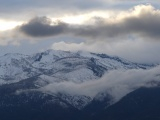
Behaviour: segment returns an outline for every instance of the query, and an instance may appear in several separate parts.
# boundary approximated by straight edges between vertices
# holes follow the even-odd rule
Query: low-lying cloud
[[[123,71],[117,70],[112,71],[103,76],[101,79],[92,81],[84,82],[80,84],[78,84],[71,82],[65,81],[67,82],[53,83],[41,88],[40,90],[44,92],[55,93],[64,93],[72,95],[84,95],[89,96],[93,98],[94,97],[99,93],[102,92],[106,92],[112,96],[113,98],[113,102],[117,102],[119,100],[124,96],[129,93],[141,87],[152,87],[158,85],[156,84],[160,82],[160,66],[158,66],[156,67],[148,70],[136,69]]]
[[[140,40],[128,40],[124,41],[111,42],[107,43],[103,41],[97,41],[93,43],[82,42],[78,43],[70,43],[62,41],[63,42],[56,42],[52,44],[50,48],[56,50],[73,51],[85,51],[97,53],[105,53],[111,55],[119,56],[133,62],[140,63],[150,63],[148,64],[156,63],[160,63],[160,56],[158,51],[160,51],[160,42],[156,42]]]

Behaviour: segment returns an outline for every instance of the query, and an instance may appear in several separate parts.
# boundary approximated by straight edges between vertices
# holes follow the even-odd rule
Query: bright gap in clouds
[[[76,15],[64,15],[60,17],[56,17],[58,18],[54,17],[54,19],[52,16],[51,19],[53,21],[59,20],[69,24],[88,24],[92,23],[92,20],[91,19],[96,17],[99,18],[97,17],[102,18],[109,18],[111,13],[111,11],[91,11],[87,13],[84,13]]]
[[[12,21],[10,21],[0,20],[0,31],[4,31],[8,30],[13,29],[17,26],[22,24],[22,22]]]

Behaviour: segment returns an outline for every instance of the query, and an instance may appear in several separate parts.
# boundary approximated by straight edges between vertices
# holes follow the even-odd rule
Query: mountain
[[[100,54],[80,52],[58,51],[51,50],[47,50],[47,51],[40,53],[35,54],[33,55],[11,54],[4,54],[6,55],[0,57],[0,78],[1,82],[14,82],[24,79],[36,76],[47,77],[45,78],[49,79],[53,77],[59,79],[56,81],[65,80],[70,80],[76,82],[82,82],[86,80],[97,79],[103,75],[106,72],[110,70],[119,69],[146,69],[154,66],[152,65],[140,64],[134,63],[118,57],[114,56],[109,56],[104,54]]]
[[[159,99],[158,90],[159,92],[159,68],[157,71],[156,65],[140,64],[132,62],[116,56],[110,56],[105,54],[101,54],[85,52],[78,52],[62,51],[48,50],[43,52],[30,55],[25,55],[16,53],[12,54],[10,53],[0,57],[0,120],[7,120],[54,120],[101,120],[105,119],[110,120],[119,120],[120,118],[124,120],[147,120],[152,118],[153,114],[148,114],[153,108],[147,111],[146,111],[149,117],[143,117],[138,116],[139,111],[144,111],[145,106],[151,107],[153,101],[155,105],[159,104],[158,99],[156,102],[152,99],[150,97]],[[129,80],[128,74],[128,70],[132,77],[132,72],[136,71],[144,73],[149,81],[143,82],[135,86],[129,87],[125,84],[118,81],[115,82],[114,79],[120,79],[122,75],[125,79]],[[135,106],[133,99],[143,107],[139,108]],[[106,82],[103,81],[110,77],[114,80]],[[130,86],[135,83],[125,81]],[[100,81],[102,81],[102,85],[98,87]],[[153,79],[148,78],[147,75],[153,77]],[[131,115],[133,111],[132,118],[126,115]],[[158,120],[158,116],[156,116],[154,120]],[[138,74],[138,79],[142,79]],[[147,93],[152,93],[148,97]],[[115,101],[115,96],[119,96]],[[130,108],[133,108],[129,114]],[[122,86],[114,86],[117,84]],[[122,95],[121,91],[125,91]],[[126,74],[119,74],[125,72]],[[142,99],[144,102],[140,103]],[[158,107],[154,110],[157,111]],[[112,87],[109,87],[111,83]],[[142,112],[143,116],[145,112]],[[122,71],[117,74],[117,72]]]
[[[106,109],[105,107],[101,107],[101,112],[97,113],[93,116],[89,116],[91,117],[88,119],[96,120],[100,119],[101,120],[159,120],[160,118],[160,93],[160,87],[155,87],[153,88],[140,88],[134,91],[127,95],[118,102],[112,106],[110,106]]]

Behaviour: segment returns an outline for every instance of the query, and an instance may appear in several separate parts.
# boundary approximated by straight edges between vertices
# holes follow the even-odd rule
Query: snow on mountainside
[[[134,63],[116,56],[110,56],[105,54],[101,54],[85,52],[76,52],[62,51],[48,50],[43,52],[31,55],[13,54],[7,54],[0,57],[0,119],[5,120],[10,120],[10,118],[17,120],[45,120],[43,119],[52,120],[100,120],[112,119],[119,120],[119,118],[127,118],[129,113],[130,115],[135,114],[130,118],[134,118],[137,120],[136,115],[143,114],[143,112],[145,117],[147,111],[151,117],[156,115],[158,119],[154,120],[159,120],[159,103],[160,95],[159,97],[160,85],[160,66]],[[152,109],[147,109],[142,105],[146,106]],[[146,120],[146,118],[142,120]]]
[[[154,67],[154,65],[137,64],[115,56],[109,56],[105,54],[100,54],[85,52],[76,52],[62,51],[48,50],[43,52],[31,55],[13,54],[6,54],[0,57],[0,83],[2,87],[4,83],[9,85],[9,83],[13,84],[18,87],[14,88],[16,92],[20,93],[28,89],[31,93],[32,89],[40,89],[48,85],[55,83],[72,82],[76,84],[80,84],[86,82],[86,81],[97,80],[103,76],[106,73],[113,70],[120,70],[124,71],[130,69],[148,69]],[[52,93],[48,92],[48,94],[57,98],[61,99],[64,103],[60,105],[68,104],[78,109],[82,109],[87,105],[94,99],[98,100],[97,96],[93,97],[82,95],[72,95],[65,93]],[[99,98],[101,100],[107,95],[101,95]],[[13,89],[12,85],[8,88]]]
[[[18,81],[20,80],[34,76],[40,73],[40,72],[36,67],[35,69],[29,61],[27,61],[27,58],[28,56],[20,54],[7,54],[5,55],[0,57],[0,79],[7,81],[14,80]]]
[[[24,79],[39,75],[45,75],[52,78],[52,77],[57,78],[60,80],[70,80],[76,82],[82,82],[88,80],[96,79],[100,77],[106,72],[110,70],[119,69],[146,69],[152,67],[152,66],[133,63],[118,57],[113,57],[103,54],[99,54],[83,52],[75,52],[63,51],[47,50],[47,51],[39,53],[33,55],[11,54],[4,54],[6,55],[0,57],[0,79],[6,81],[15,81]]]

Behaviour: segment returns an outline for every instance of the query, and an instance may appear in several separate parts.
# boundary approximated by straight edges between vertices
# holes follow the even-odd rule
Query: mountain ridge
[[[25,119],[36,120],[43,120],[47,115],[51,116],[46,120],[56,119],[57,120],[61,118],[63,120],[67,119],[71,120],[75,119],[80,120],[82,115],[87,117],[81,119],[88,119],[92,120],[94,115],[98,116],[102,114],[99,112],[105,113],[104,110],[116,105],[127,95],[142,87],[150,88],[159,86],[159,66],[158,68],[154,65],[140,64],[132,62],[116,56],[110,56],[105,54],[101,54],[85,52],[75,52],[63,51],[47,50],[47,51],[31,55],[15,54],[7,54],[0,57],[0,97],[1,95],[0,104],[1,112],[0,116],[4,116],[3,120],[9,120],[5,115],[9,113],[15,117],[15,120],[19,120],[26,114],[20,111],[21,109],[28,113],[28,117]],[[35,119],[32,118],[31,114],[42,114],[44,111],[44,116],[35,116]],[[18,113],[22,113],[22,117],[17,117]],[[59,114],[64,114],[64,117],[60,117]],[[79,116],[79,118],[71,115],[73,114]],[[13,112],[15,108],[19,112]],[[144,77],[148,79],[141,80]],[[150,80],[151,76],[153,78]],[[140,80],[136,80],[138,78]],[[118,96],[118,98],[114,97]],[[51,114],[55,113],[55,115]]]
[[[47,71],[57,71],[61,69],[57,68],[56,70],[56,67],[62,67],[65,68],[65,66],[61,64],[65,64],[67,69],[68,66],[68,68],[73,65],[70,61],[72,60],[72,62],[76,60],[78,61],[80,59],[79,63],[80,61],[83,65],[85,61],[87,65],[85,66],[90,66],[89,70],[90,69],[92,69],[93,72],[96,71],[94,67],[95,64],[98,69],[97,65],[104,69],[106,69],[105,71],[113,69],[120,69],[118,68],[127,69],[140,68],[144,69],[155,66],[156,65],[149,65],[145,64],[145,65],[135,63],[122,59],[118,57],[110,57],[107,55],[103,54],[89,53],[75,52],[63,51],[47,50],[47,51],[31,55],[26,55],[14,53],[15,54],[4,54],[6,55],[0,57],[0,79],[9,80],[19,80],[23,78],[27,78],[35,76],[39,74],[42,74]],[[101,74],[97,74],[101,77],[103,75]],[[14,78],[13,76],[17,76],[19,77]],[[64,62],[66,63],[59,63],[61,62],[65,61]],[[21,76],[20,74],[25,74]],[[78,63],[79,62],[75,63],[78,64]],[[32,71],[32,75],[31,73]]]

